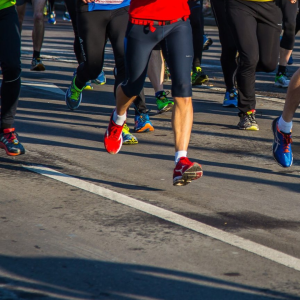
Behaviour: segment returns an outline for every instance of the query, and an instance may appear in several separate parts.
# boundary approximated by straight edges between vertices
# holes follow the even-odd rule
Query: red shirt
[[[188,5],[187,0],[131,0],[129,12],[130,17],[133,18],[145,20],[166,21],[176,20],[185,16],[190,16],[190,10]]]

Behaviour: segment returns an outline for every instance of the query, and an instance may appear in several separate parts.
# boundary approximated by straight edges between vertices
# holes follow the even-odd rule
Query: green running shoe
[[[201,67],[197,67],[195,72],[194,70],[192,73],[191,79],[192,81],[192,86],[199,85],[201,85],[209,80],[208,76],[203,72]]]
[[[160,114],[161,113],[166,112],[172,110],[173,106],[174,106],[174,102],[168,99],[167,96],[169,93],[168,91],[167,93],[164,91],[160,91],[155,94],[157,107]]]
[[[133,135],[130,132],[128,125],[125,123],[122,130],[123,145],[130,145],[137,144],[138,142],[137,138]]]
[[[82,100],[82,93],[83,89],[81,89],[77,88],[75,84],[76,74],[73,77],[71,85],[66,92],[65,96],[65,100],[67,105],[70,110],[74,110],[78,108]]]

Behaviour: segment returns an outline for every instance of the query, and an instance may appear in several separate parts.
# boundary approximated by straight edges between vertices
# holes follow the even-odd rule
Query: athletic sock
[[[287,122],[281,117],[283,116],[281,116],[278,121],[278,127],[280,131],[284,133],[288,133],[289,134],[291,132],[292,128],[292,120],[291,122]]]
[[[279,65],[278,68],[277,75],[276,73],[277,77],[279,74],[286,74],[286,66]]]
[[[187,151],[181,150],[179,152],[178,150],[175,154],[175,165],[176,165],[181,157],[187,157]]]
[[[40,51],[36,51],[34,50],[33,54],[33,58],[40,58]]]
[[[113,119],[114,123],[120,126],[124,126],[123,125],[126,120],[126,112],[125,114],[120,116],[120,115],[117,114],[116,109],[113,114]]]

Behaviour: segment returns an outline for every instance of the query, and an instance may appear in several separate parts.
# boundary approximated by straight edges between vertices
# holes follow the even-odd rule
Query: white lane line
[[[188,218],[173,212],[167,210],[138,200],[96,185],[76,178],[57,171],[40,165],[23,165],[23,167],[31,171],[70,185],[92,193],[111,200],[130,207],[173,223],[192,230],[207,236],[239,248],[250,252],[290,268],[300,271],[300,259],[294,257],[243,238],[230,233],[228,233],[205,224]]]
[[[57,86],[53,84],[49,83],[37,82],[22,80],[22,85],[29,86],[40,89],[44,90],[61,95],[65,95],[65,93]]]

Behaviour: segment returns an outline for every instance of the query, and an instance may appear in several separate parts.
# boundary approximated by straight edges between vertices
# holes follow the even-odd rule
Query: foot
[[[49,24],[54,25],[56,24],[56,16],[55,12],[51,12],[49,15],[48,22]]]
[[[164,91],[160,91],[162,92],[157,93],[155,97],[156,97],[156,102],[159,113],[167,112],[168,111],[172,110],[173,106],[174,106],[174,102],[168,99],[167,96],[169,94]]]
[[[275,81],[274,85],[278,87],[287,88],[289,85],[290,80],[289,79],[285,73],[284,74],[280,73],[279,74],[275,76]]]
[[[173,176],[173,185],[176,186],[182,186],[186,185],[192,181],[193,180],[199,179],[203,174],[202,168],[200,164],[191,162],[187,157],[181,157],[176,166],[174,169]]]
[[[140,114],[135,116],[135,122],[134,131],[138,133],[140,133],[154,131],[154,128],[151,122],[147,113],[140,113]]]
[[[64,12],[63,16],[63,20],[70,22],[71,22],[71,18],[70,17],[69,12]]]
[[[122,146],[123,141],[122,134],[123,124],[122,126],[115,124],[112,118],[113,118],[113,113],[112,113],[109,124],[104,136],[104,143],[106,151],[111,154],[117,154],[120,150]]]
[[[126,123],[125,123],[122,130],[123,145],[130,145],[137,144],[138,142],[137,138],[133,135],[130,132],[129,128]]]
[[[208,76],[203,72],[201,67],[198,67],[197,70],[192,72],[191,80],[192,82],[192,86],[201,85],[209,80]]]
[[[292,165],[293,161],[293,156],[291,147],[292,141],[291,133],[284,133],[279,130],[278,126],[278,122],[279,118],[276,118],[272,123],[272,129],[274,137],[272,152],[273,150],[273,156],[277,163],[283,167],[289,167]]]
[[[17,133],[16,133],[14,128],[3,129],[3,133],[0,134],[0,148],[4,149],[9,156],[15,156],[23,154],[25,154],[25,150],[22,144],[19,142]]]
[[[33,71],[45,71],[45,67],[43,63],[42,62],[41,58],[33,58],[31,63],[31,67],[30,70]]]
[[[76,75],[77,74],[73,75],[72,81],[70,86],[66,92],[65,97],[66,104],[70,110],[73,110],[78,109],[82,100],[82,93],[83,89],[81,89],[77,88],[75,84]]]
[[[239,129],[243,130],[247,130],[258,131],[259,129],[258,125],[255,118],[255,110],[252,110],[245,113],[241,112],[238,114],[240,118],[240,121],[237,126],[238,126]]]
[[[209,50],[209,48],[213,43],[212,39],[211,38],[207,38],[207,37],[205,34],[203,37],[203,51]]]
[[[102,85],[106,84],[106,77],[104,71],[102,71],[98,76],[96,79],[92,80],[92,83],[99,84],[97,85]]]
[[[223,107],[238,107],[237,91],[234,87],[232,90],[226,91],[223,103]]]

